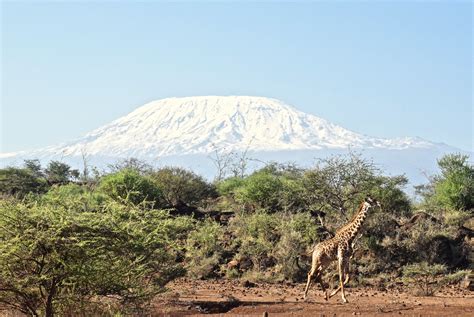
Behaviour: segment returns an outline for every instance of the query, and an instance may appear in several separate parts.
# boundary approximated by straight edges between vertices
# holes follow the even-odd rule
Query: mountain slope
[[[35,151],[38,156],[52,155],[60,153],[64,156],[79,156],[83,153],[113,157],[139,157],[148,158],[175,155],[198,154],[210,153],[216,149],[262,151],[331,149],[363,148],[400,149],[433,147],[433,143],[417,138],[409,138],[385,139],[365,136],[340,127],[316,116],[304,113],[278,100],[260,97],[231,96],[227,97],[207,96],[203,97],[171,98],[150,102],[127,115],[89,133],[84,137],[64,145],[55,146]]]
[[[226,97],[208,96],[204,97],[170,98],[151,102],[116,120],[87,134],[83,137],[68,143],[31,151],[0,154],[0,165],[21,165],[24,159],[38,158],[45,163],[50,160],[62,160],[76,167],[82,166],[82,154],[87,155],[89,165],[104,167],[121,159],[134,157],[145,161],[153,165],[173,165],[189,168],[206,177],[211,178],[215,176],[215,166],[210,158],[216,150],[221,153],[229,151],[240,152],[246,151],[251,159],[249,170],[261,167],[263,162],[273,161],[286,162],[290,161],[303,166],[309,166],[318,158],[347,153],[348,149],[354,149],[375,162],[384,171],[389,174],[406,174],[413,185],[426,182],[426,176],[437,171],[436,160],[444,154],[462,151],[444,144],[433,143],[419,138],[407,137],[392,139],[376,138],[353,132],[316,116],[304,113],[278,100],[260,97],[232,96]]]

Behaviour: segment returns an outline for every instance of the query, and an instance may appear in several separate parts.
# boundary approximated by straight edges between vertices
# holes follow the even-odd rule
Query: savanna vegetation
[[[413,200],[405,192],[408,181],[403,175],[386,176],[371,162],[354,153],[321,160],[311,168],[301,168],[292,164],[269,163],[259,170],[247,173],[245,159],[240,157],[233,164],[229,158],[217,157],[218,177],[212,183],[191,171],[175,167],[155,168],[133,159],[117,163],[104,172],[86,166],[82,172],[54,160],[44,167],[36,160],[25,161],[23,167],[7,167],[0,170],[0,307],[17,310],[32,316],[49,316],[75,313],[80,315],[141,314],[155,295],[166,290],[166,283],[184,275],[197,279],[219,278],[274,282],[288,281],[303,282],[310,264],[309,252],[314,244],[333,235],[338,227],[347,221],[364,197],[370,194],[381,202],[382,208],[374,209],[367,219],[361,236],[357,241],[351,269],[353,276],[352,285],[372,285],[389,288],[400,282],[415,294],[430,295],[443,283],[458,283],[472,267],[473,212],[474,208],[474,167],[463,154],[444,155],[439,161],[440,174],[432,176],[427,183],[416,187],[418,200]],[[327,273],[326,280],[334,280],[334,271]]]

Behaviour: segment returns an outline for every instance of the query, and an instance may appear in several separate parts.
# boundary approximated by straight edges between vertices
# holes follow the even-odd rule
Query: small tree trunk
[[[53,303],[53,299],[56,293],[56,281],[57,280],[53,279],[47,298],[45,306],[45,317],[52,317],[54,316]]]

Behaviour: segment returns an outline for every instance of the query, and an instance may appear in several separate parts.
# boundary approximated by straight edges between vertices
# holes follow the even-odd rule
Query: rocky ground
[[[153,316],[218,316],[224,314],[228,316],[265,316],[265,312],[270,316],[382,316],[474,316],[474,292],[462,289],[457,286],[449,286],[439,290],[433,297],[416,297],[404,291],[401,287],[392,289],[354,288],[347,289],[348,304],[342,304],[339,294],[327,301],[324,300],[322,291],[315,287],[310,291],[308,302],[303,300],[304,284],[294,284],[290,283],[278,284],[254,283],[229,280],[213,280],[199,281],[182,278],[167,285],[170,291],[154,299]]]

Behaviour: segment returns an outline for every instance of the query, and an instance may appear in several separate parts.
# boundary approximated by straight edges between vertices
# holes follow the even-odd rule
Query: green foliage
[[[237,251],[235,258],[241,260],[250,260],[252,264],[249,273],[245,275],[248,278],[259,276],[258,279],[271,279],[263,273],[272,273],[274,279],[300,280],[307,273],[304,268],[300,267],[298,259],[301,255],[307,253],[309,247],[319,240],[318,229],[318,225],[315,220],[309,213],[301,213],[295,214],[278,212],[278,213],[268,213],[261,210],[251,214],[240,214],[233,219],[229,228],[234,238],[235,248]]]
[[[304,190],[300,179],[301,171],[292,165],[280,165],[273,163],[259,170],[244,178],[233,177],[219,182],[217,186],[220,194],[228,197],[232,197],[238,203],[245,206],[250,210],[263,209],[271,212],[282,211],[287,211],[296,212],[304,209],[304,202],[302,198],[302,194]]]
[[[229,178],[218,183],[217,187],[220,194],[226,197],[232,197],[238,204],[246,206],[246,210],[264,209],[273,212],[281,211],[298,212],[309,210],[322,212],[330,217],[330,221],[339,225],[344,221],[350,218],[350,212],[356,209],[367,194],[371,194],[382,202],[385,212],[395,215],[408,215],[410,211],[410,201],[402,189],[407,183],[406,177],[402,176],[388,177],[382,176],[372,163],[367,161],[356,155],[352,154],[348,156],[338,156],[323,160],[314,168],[307,170],[300,169],[291,164],[287,165],[271,164],[259,170],[244,178]]]
[[[394,216],[400,217],[401,216],[405,217],[411,215],[411,204],[409,198],[402,189],[408,184],[408,180],[404,175],[390,177],[377,175],[374,179],[374,187],[371,191],[371,195],[377,198],[382,207],[381,210],[385,213]]]
[[[31,160],[26,160],[24,161],[24,165],[25,169],[29,170],[35,177],[39,178],[44,177],[44,173],[43,173],[40,161],[37,159],[33,159]]]
[[[245,204],[253,205],[257,208],[262,208],[273,211],[278,208],[279,199],[283,186],[280,178],[267,171],[263,170],[262,171],[258,171],[247,177],[242,187],[238,191],[236,197],[238,202]]]
[[[230,224],[230,229],[235,237],[234,242],[238,244],[238,258],[247,258],[251,260],[254,268],[258,269],[263,269],[270,264],[272,264],[272,260],[271,253],[275,244],[279,238],[278,228],[279,224],[279,220],[276,215],[269,214],[263,211],[258,211],[251,214],[240,214],[233,219]]]
[[[235,196],[239,189],[240,188],[244,185],[244,179],[239,177],[231,177],[221,181],[219,181],[216,185],[217,190],[220,196]]]
[[[0,169],[0,193],[3,195],[8,195],[17,197],[21,198],[25,197],[29,193],[42,193],[46,191],[48,187],[47,183],[45,179],[37,176],[34,172],[27,168],[22,168],[8,167],[4,169]]]
[[[167,207],[194,206],[198,206],[203,200],[216,196],[215,188],[200,176],[190,171],[181,168],[173,167],[167,167],[154,172],[150,175],[153,181],[163,194],[163,197]]]
[[[163,195],[160,189],[153,181],[150,177],[142,175],[137,171],[132,169],[124,169],[117,172],[104,176],[101,180],[98,188],[99,190],[113,199],[122,203],[130,203],[137,205],[146,202],[152,203],[155,207],[159,207],[163,197]]]
[[[313,168],[306,171],[303,176],[304,198],[309,209],[322,212],[327,215],[329,221],[338,227],[350,218],[352,212],[357,210],[361,201],[369,194],[378,199],[382,204],[382,209],[386,212],[395,215],[410,214],[410,203],[408,198],[401,188],[407,184],[407,179],[403,176],[387,177],[381,175],[372,162],[365,160],[360,156],[352,153],[347,156],[336,156],[322,160]]]
[[[111,202],[99,212],[88,212],[65,209],[60,206],[50,207],[36,204],[28,205],[3,201],[1,205],[0,228],[0,289],[2,302],[27,314],[51,316],[55,313],[62,315],[71,303],[86,302],[94,295],[114,295],[127,307],[127,302],[135,306],[148,300],[155,294],[162,291],[165,283],[184,272],[176,260],[178,243],[184,240],[183,233],[190,229],[190,221],[185,218],[171,219],[166,212],[155,210],[145,211]]]
[[[107,196],[105,194],[92,190],[88,187],[75,184],[69,184],[61,186],[53,186],[47,193],[40,197],[39,201],[43,204],[48,205],[52,207],[59,206],[69,210],[82,211],[98,211],[107,200]]]
[[[73,180],[78,178],[79,174],[78,170],[72,168],[68,165],[64,163],[57,161],[51,161],[44,170],[44,174],[49,184],[66,184]]]
[[[424,204],[427,208],[442,213],[448,210],[458,210],[469,211],[474,208],[474,166],[468,162],[469,156],[460,154],[448,154],[438,160],[438,165],[442,173],[432,177],[429,184],[421,185],[416,187],[418,194],[422,196]]]
[[[459,283],[466,278],[466,276],[472,271],[468,270],[459,270],[452,273],[445,275],[441,282],[444,284],[455,284]]]
[[[411,288],[414,287],[414,295],[425,296],[432,296],[440,285],[437,280],[439,275],[446,273],[446,266],[439,264],[431,265],[426,262],[421,262],[414,264],[408,265],[403,268],[403,280],[405,285]]]
[[[280,238],[276,244],[272,254],[276,261],[276,273],[281,275],[285,279],[293,281],[302,280],[307,273],[307,267],[302,268],[298,261],[302,254],[308,253],[309,246],[313,246],[317,242],[319,242],[318,225],[313,217],[308,213],[293,214],[283,215],[280,219],[279,230]]]
[[[223,230],[219,224],[210,219],[206,219],[206,220],[198,224],[195,230],[189,233],[186,245],[186,266],[188,274],[197,278],[205,278],[213,275],[214,272],[217,268],[222,255],[223,249],[222,241],[223,235]]]
[[[423,211],[412,215],[410,202],[403,190],[408,180],[403,176],[384,177],[373,163],[351,154],[322,160],[313,168],[304,170],[290,164],[282,165],[272,163],[248,176],[242,170],[233,177],[218,181],[214,186],[192,172],[178,168],[165,168],[157,170],[137,160],[127,160],[112,167],[113,173],[103,176],[95,187],[94,182],[70,183],[76,177],[69,167],[54,161],[44,171],[37,160],[25,161],[25,168],[6,168],[0,170],[0,190],[3,195],[15,196],[0,201],[0,278],[1,300],[29,314],[46,314],[46,310],[62,315],[69,311],[82,311],[89,315],[99,315],[106,301],[102,295],[112,295],[116,310],[129,314],[127,302],[139,305],[161,290],[166,282],[186,271],[192,278],[207,278],[222,274],[232,278],[239,277],[255,281],[304,281],[310,263],[308,251],[310,247],[347,221],[368,193],[382,203],[382,207],[371,210],[363,226],[362,238],[356,243],[352,269],[360,276],[394,276],[404,271],[405,280],[416,278],[414,274],[432,274],[433,265],[442,264],[451,270],[469,267],[469,250],[464,238],[467,229],[459,229],[473,214],[468,210],[472,168],[462,156],[451,156],[439,162],[443,172],[425,187],[426,205],[440,207],[444,213],[436,218]],[[210,219],[198,220],[188,217],[171,217],[170,212],[157,209],[167,207],[199,210],[196,215],[209,211],[220,223]],[[218,210],[230,212],[220,216]],[[421,263],[416,269],[410,265]],[[459,273],[450,280],[458,280]]]
[[[434,192],[435,192],[434,199],[437,203],[446,208],[465,210],[469,210],[474,208],[474,166],[468,162],[468,155],[452,154],[445,156],[438,161],[438,164],[441,170],[441,176],[435,179]]]
[[[48,164],[47,168],[43,170],[39,161],[40,160],[24,160],[24,168],[9,167],[4,169],[0,169],[0,193],[21,198],[25,197],[28,193],[39,194],[46,192],[50,185],[59,184],[66,184],[79,177],[79,172],[73,169],[67,164],[56,161],[52,161]]]

